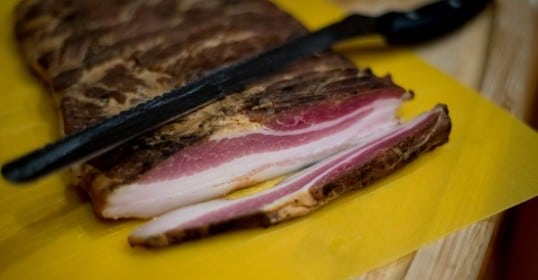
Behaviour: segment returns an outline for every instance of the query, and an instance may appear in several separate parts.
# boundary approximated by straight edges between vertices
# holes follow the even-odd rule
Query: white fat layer
[[[176,208],[221,196],[235,189],[297,170],[343,150],[364,142],[365,138],[371,138],[374,133],[390,130],[398,124],[395,113],[402,101],[398,99],[382,99],[372,103],[373,109],[371,113],[354,123],[349,127],[339,132],[305,144],[280,150],[248,155],[225,162],[221,165],[204,170],[192,175],[182,176],[175,179],[142,184],[136,183],[116,189],[108,199],[107,206],[103,212],[104,216],[113,218],[124,217],[152,217]],[[329,128],[326,122],[309,129]],[[336,121],[330,121],[331,125],[336,125]],[[340,122],[348,119],[341,117]]]
[[[233,202],[230,200],[225,200],[219,199],[205,202],[174,210],[150,221],[143,226],[138,228],[130,234],[131,236],[136,237],[154,236],[176,228],[180,225],[188,222],[201,216],[213,211],[216,211],[229,205]]]

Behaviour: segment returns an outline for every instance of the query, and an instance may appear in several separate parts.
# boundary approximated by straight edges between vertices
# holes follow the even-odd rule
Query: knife
[[[143,103],[112,117],[20,157],[4,165],[1,171],[4,177],[13,182],[25,182],[30,181],[72,164],[92,158],[166,123],[183,116],[231,93],[239,91],[257,79],[274,72],[298,60],[327,49],[337,42],[355,37],[373,34],[381,34],[389,44],[411,44],[431,39],[453,30],[462,25],[482,10],[490,0],[450,0],[436,2],[408,12],[390,12],[377,16],[368,16],[357,14],[352,14],[337,22],[305,35],[291,40],[268,51],[215,70],[200,79],[169,91],[160,96]]]

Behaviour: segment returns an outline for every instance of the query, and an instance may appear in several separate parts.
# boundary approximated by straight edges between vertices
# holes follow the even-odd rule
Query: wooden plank
[[[354,279],[356,280],[396,280],[404,278],[416,254],[412,253],[400,258],[397,260],[390,263],[386,265],[370,271]]]
[[[536,27],[537,1],[517,0],[496,0],[496,4],[492,30],[491,43],[484,77],[481,88],[484,96],[505,108],[521,120],[529,121],[535,92],[537,88],[536,69],[537,42]]]
[[[404,279],[475,279],[479,276],[483,261],[486,255],[489,246],[494,235],[495,229],[499,223],[500,216],[495,217],[474,224],[461,230],[417,251],[408,271],[406,273]]]
[[[538,37],[536,25],[536,8],[538,1],[511,0],[497,0],[494,6],[489,8],[462,29],[440,39],[416,47],[417,53],[427,61],[464,84],[481,92],[486,97],[505,108],[520,119],[529,121],[532,101],[537,85],[536,77],[537,69],[535,48],[538,44]],[[373,270],[357,278],[362,280],[371,279],[381,280],[406,279],[475,279],[480,277],[484,261],[488,259],[501,216],[498,215],[469,226],[402,258],[382,267]],[[404,10],[430,1],[416,0],[332,0],[350,11],[371,14],[377,14],[387,10]]]

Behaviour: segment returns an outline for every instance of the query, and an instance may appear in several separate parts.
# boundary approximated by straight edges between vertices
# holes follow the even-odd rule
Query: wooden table
[[[530,122],[533,118],[533,109],[538,107],[537,89],[538,63],[538,0],[496,0],[494,4],[487,8],[482,14],[454,33],[435,41],[415,47],[418,54],[431,64],[449,74],[461,83],[481,92],[483,96],[498,104],[523,121]],[[467,227],[380,268],[371,271],[356,278],[361,280],[372,279],[474,279],[484,276],[502,213]],[[391,9],[408,9],[432,0],[332,0],[349,11],[376,14]]]

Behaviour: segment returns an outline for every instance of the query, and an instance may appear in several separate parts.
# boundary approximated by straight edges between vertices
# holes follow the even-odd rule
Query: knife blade
[[[112,117],[20,157],[4,165],[1,171],[6,179],[13,182],[28,182],[75,163],[92,158],[166,123],[190,113],[226,95],[239,91],[252,82],[276,71],[298,60],[328,49],[334,44],[345,39],[372,34],[381,34],[389,44],[411,44],[434,38],[457,28],[481,11],[490,0],[450,0],[436,2],[408,12],[390,12],[377,16],[371,16],[352,14],[337,22],[305,35],[294,39],[268,51],[215,70],[200,79],[169,91],[160,96],[145,102]]]

